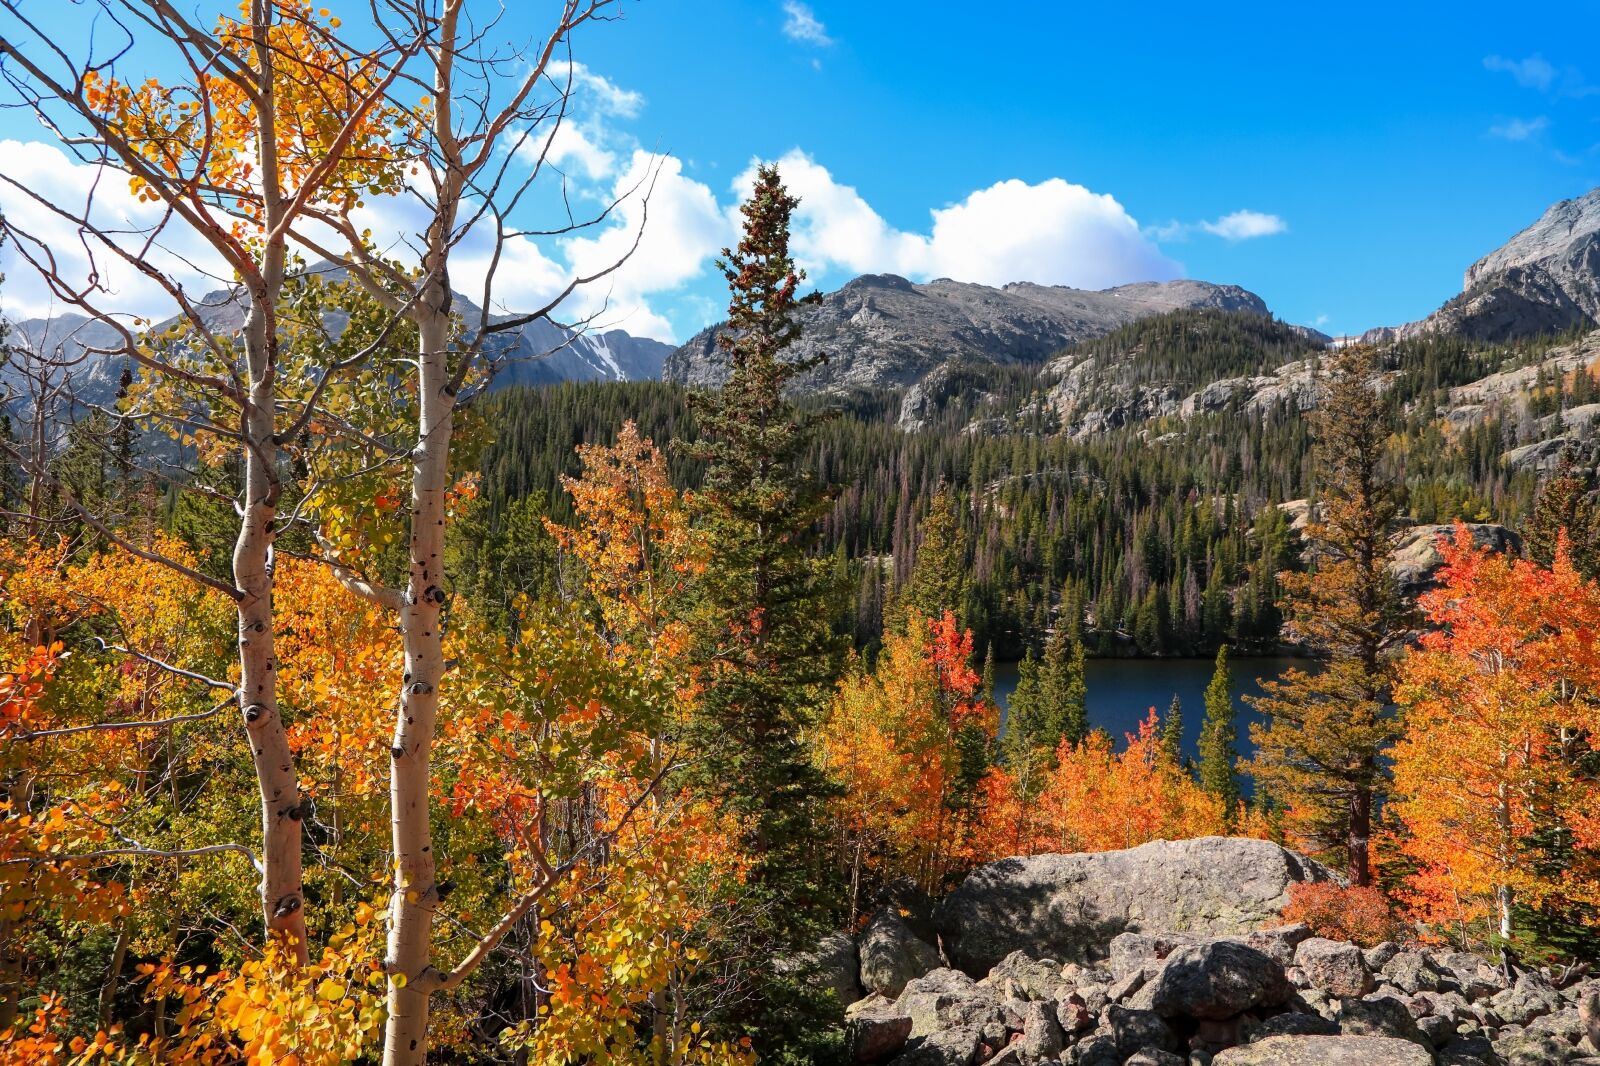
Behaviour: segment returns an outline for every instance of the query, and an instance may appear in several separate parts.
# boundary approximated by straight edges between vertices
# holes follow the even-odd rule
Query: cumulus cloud
[[[797,148],[778,161],[786,183],[802,199],[794,224],[796,256],[813,271],[890,272],[918,279],[941,277],[993,286],[1020,280],[1096,289],[1136,280],[1163,280],[1181,275],[1181,266],[1160,253],[1116,199],[1055,177],[1033,185],[1013,178],[973,192],[957,203],[932,210],[926,232],[907,232],[891,225],[851,186],[836,181],[828,170]],[[742,196],[753,178],[753,167],[735,182],[732,193]]]
[[[1549,119],[1543,115],[1528,119],[1515,118],[1490,127],[1489,134],[1495,137],[1516,142],[1530,140],[1546,130],[1550,124]]]
[[[611,192],[620,202],[614,223],[596,234],[570,237],[559,242],[563,257],[577,275],[592,275],[625,257],[637,238],[638,246],[624,264],[607,278],[576,293],[567,312],[574,317],[598,315],[597,324],[659,339],[673,339],[678,335],[670,320],[651,303],[652,299],[680,289],[703,275],[719,250],[734,240],[735,224],[729,210],[720,205],[708,186],[685,175],[680,159],[635,150],[627,167],[616,177]]]
[[[88,213],[92,224],[114,234],[119,246],[142,255],[145,260],[179,282],[194,297],[220,287],[229,275],[209,245],[185,224],[171,220],[159,234],[153,232],[163,221],[163,206],[139,201],[130,191],[126,175],[112,169],[80,163],[56,147],[42,143],[0,139],[0,157],[6,160],[4,181],[0,181],[0,210],[10,225],[33,238],[0,246],[0,271],[6,278],[0,289],[0,305],[7,317],[18,320],[48,316],[72,309],[61,305],[23,253],[39,258],[47,250],[56,271],[70,286],[87,286],[92,276],[98,287],[90,301],[108,313],[165,317],[177,309],[165,291],[107,248],[16,186],[39,190],[69,213]],[[153,243],[143,251],[144,240],[153,236]]]
[[[577,104],[587,105],[600,112],[623,118],[637,117],[644,105],[644,96],[635,90],[625,89],[581,63],[552,60],[547,70],[549,79],[558,87],[565,86],[570,78]]]
[[[786,16],[782,31],[789,39],[824,48],[834,42],[827,32],[826,27],[817,17],[810,6],[798,0],[785,0],[782,6]]]

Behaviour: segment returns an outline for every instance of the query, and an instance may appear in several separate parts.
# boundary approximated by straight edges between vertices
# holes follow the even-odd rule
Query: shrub
[[[1350,942],[1366,947],[1401,937],[1402,929],[1389,900],[1378,888],[1367,886],[1346,887],[1330,882],[1300,882],[1289,886],[1289,902],[1282,913],[1285,921],[1305,923],[1318,936]]]

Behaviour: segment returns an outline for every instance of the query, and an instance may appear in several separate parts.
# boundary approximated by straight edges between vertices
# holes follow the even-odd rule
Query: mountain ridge
[[[962,362],[1042,364],[1073,343],[1096,338],[1139,319],[1170,311],[1208,309],[1270,315],[1261,297],[1241,287],[1186,279],[1168,282],[1138,282],[1098,291],[1020,282],[994,287],[941,279],[919,284],[894,274],[861,274],[798,313],[803,332],[791,351],[796,359],[827,353],[828,361],[797,382],[797,389],[829,392],[914,387],[940,367]],[[703,329],[668,357],[663,372],[666,380],[695,387],[715,386],[726,376],[726,360],[715,344],[724,322]]]

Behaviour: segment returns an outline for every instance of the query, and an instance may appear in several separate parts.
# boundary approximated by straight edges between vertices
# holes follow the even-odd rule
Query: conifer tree
[[[1059,626],[1047,645],[1041,669],[1040,700],[1044,712],[1039,734],[1033,741],[1053,751],[1064,738],[1076,747],[1088,736],[1089,726],[1086,703],[1085,650],[1080,640],[1073,639],[1065,626]]]
[[[723,387],[694,398],[701,438],[684,449],[692,459],[705,463],[700,520],[712,564],[699,583],[691,619],[696,641],[691,653],[702,688],[686,749],[695,753],[687,780],[751,826],[757,885],[773,896],[774,938],[791,944],[815,920],[824,900],[816,885],[824,821],[819,806],[827,785],[805,749],[803,737],[816,718],[842,653],[832,627],[827,563],[809,555],[826,496],[799,468],[798,459],[813,425],[786,398],[785,387],[820,360],[784,360],[781,355],[800,334],[798,288],[804,276],[789,254],[790,216],[798,201],[785,190],[776,166],[760,166],[751,197],[741,208],[745,225],[737,249],[725,249],[719,265],[730,286],[729,322],[717,340],[731,371]]]
[[[1310,848],[1345,864],[1352,884],[1371,884],[1370,836],[1389,779],[1383,756],[1398,735],[1390,707],[1394,676],[1393,655],[1409,637],[1412,619],[1390,571],[1390,533],[1399,512],[1398,495],[1382,468],[1387,441],[1382,400],[1369,381],[1377,369],[1374,351],[1353,346],[1338,353],[1328,364],[1328,379],[1311,420],[1321,516],[1304,530],[1312,550],[1312,571],[1282,575],[1289,631],[1323,663],[1318,671],[1289,670],[1280,680],[1263,683],[1263,694],[1251,701],[1269,720],[1251,728],[1257,751],[1249,770],[1260,788],[1290,819],[1290,829]]]
[[[1213,676],[1205,692],[1205,714],[1199,741],[1199,778],[1203,789],[1222,799],[1230,826],[1235,818],[1240,794],[1235,770],[1237,733],[1236,714],[1231,691],[1231,673],[1228,663],[1228,649],[1225,644],[1217,652]]]
[[[959,625],[968,625],[967,592],[967,542],[957,501],[947,489],[941,488],[930,502],[928,512],[920,525],[920,536],[911,573],[899,605],[902,610],[914,610],[924,618],[939,618],[946,609],[954,613]]]
[[[1162,723],[1161,736],[1161,746],[1166,757],[1176,766],[1183,766],[1182,746],[1183,734],[1183,721],[1181,701],[1178,694],[1174,693],[1168,712]]]
[[[1592,472],[1580,468],[1570,450],[1563,452],[1557,468],[1540,486],[1534,509],[1525,527],[1525,539],[1529,555],[1541,565],[1549,566],[1554,558],[1559,534],[1564,530],[1568,540],[1568,555],[1575,568],[1587,578],[1600,573],[1600,514],[1592,494],[1594,488]]]

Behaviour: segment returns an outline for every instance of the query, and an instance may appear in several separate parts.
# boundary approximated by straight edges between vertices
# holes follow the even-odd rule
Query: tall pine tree
[[[1235,766],[1237,758],[1237,730],[1236,713],[1232,697],[1231,672],[1228,663],[1228,648],[1224,644],[1217,652],[1213,676],[1204,694],[1205,714],[1199,740],[1199,780],[1203,788],[1223,801],[1227,819],[1230,826],[1236,816],[1240,795]]]
[[[1282,574],[1288,628],[1322,663],[1318,671],[1291,670],[1278,680],[1263,683],[1263,694],[1251,700],[1268,722],[1251,728],[1257,751],[1248,771],[1277,808],[1289,812],[1290,828],[1313,850],[1345,864],[1352,884],[1371,884],[1370,836],[1389,779],[1384,755],[1398,734],[1390,708],[1395,654],[1410,634],[1412,616],[1390,571],[1390,534],[1399,513],[1398,493],[1383,469],[1388,434],[1381,398],[1371,382],[1377,368],[1373,349],[1350,346],[1330,360],[1327,382],[1311,419],[1321,515],[1304,530],[1312,552],[1312,571]]]
[[[729,321],[717,339],[730,367],[723,388],[693,398],[701,437],[684,451],[706,466],[698,518],[713,561],[699,583],[691,611],[695,644],[690,651],[702,689],[685,749],[694,754],[687,780],[750,825],[757,886],[771,895],[772,938],[792,944],[814,927],[829,898],[821,887],[825,784],[804,743],[844,651],[832,628],[829,567],[810,553],[827,497],[797,463],[813,426],[786,398],[785,388],[818,361],[781,358],[801,330],[794,314],[807,301],[796,294],[804,276],[789,254],[790,217],[798,201],[783,186],[776,166],[760,167],[751,197],[741,208],[745,223],[740,243],[718,263],[730,286]]]

